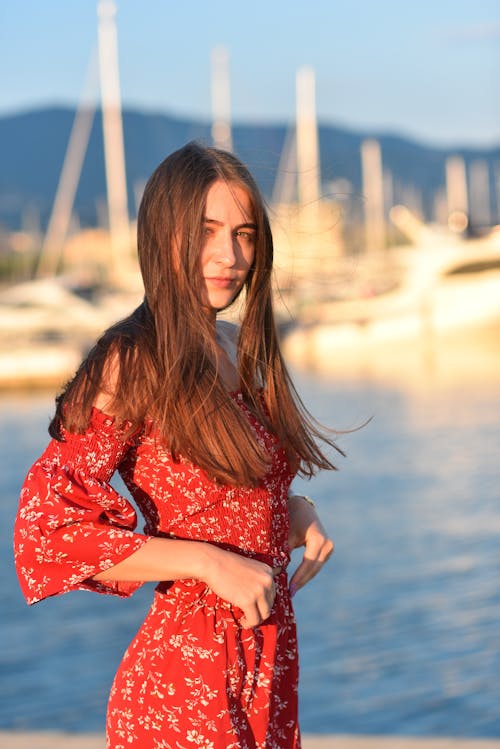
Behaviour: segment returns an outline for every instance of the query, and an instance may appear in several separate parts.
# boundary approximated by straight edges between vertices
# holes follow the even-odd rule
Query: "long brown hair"
[[[257,185],[244,165],[232,154],[191,142],[163,160],[146,185],[138,216],[138,252],[146,299],[129,317],[105,331],[59,399],[50,431],[55,438],[62,439],[62,426],[71,431],[84,431],[99,392],[109,392],[111,413],[132,432],[150,420],[176,460],[182,455],[224,483],[247,485],[257,484],[268,468],[268,459],[259,446],[251,426],[218,375],[216,345],[213,326],[201,304],[203,282],[200,265],[206,199],[209,188],[217,180],[242,187],[249,195],[256,227],[255,258],[245,282],[244,312],[238,340],[238,366],[242,396],[260,421],[278,436],[294,469],[309,477],[318,469],[335,468],[317,444],[319,439],[338,450],[330,435],[316,424],[304,407],[293,386],[281,356],[272,307],[271,281],[273,245],[268,216]]]

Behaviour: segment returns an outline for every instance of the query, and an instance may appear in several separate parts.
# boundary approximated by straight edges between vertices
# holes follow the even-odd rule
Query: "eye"
[[[246,241],[250,242],[254,242],[255,240],[255,232],[247,230],[240,230],[236,232],[236,236],[245,240]]]

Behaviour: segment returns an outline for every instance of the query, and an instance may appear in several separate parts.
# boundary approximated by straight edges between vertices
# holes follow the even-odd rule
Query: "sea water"
[[[313,495],[337,548],[329,564],[294,599],[298,623],[301,664],[300,711],[303,732],[481,736],[500,736],[500,380],[494,373],[481,371],[462,380],[458,370],[448,382],[411,376],[380,380],[360,371],[349,377],[298,375],[298,387],[310,409],[321,421],[343,431],[337,438],[348,457],[333,456],[340,471],[321,474],[308,484],[298,481],[295,488]],[[149,607],[153,586],[145,586],[127,601],[80,591],[27,607],[18,588],[11,557],[12,526],[20,486],[27,468],[43,449],[53,400],[49,394],[25,394],[0,397],[2,471],[1,475],[0,580],[2,589],[0,727],[11,729],[53,729],[87,732],[103,730],[107,695],[122,654]],[[293,554],[292,569],[300,562],[301,550]]]

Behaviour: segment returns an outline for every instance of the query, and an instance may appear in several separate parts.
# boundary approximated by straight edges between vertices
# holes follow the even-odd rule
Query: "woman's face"
[[[257,230],[249,196],[246,190],[237,184],[218,180],[212,184],[207,194],[206,209],[204,220],[204,243],[201,255],[201,268],[205,291],[204,303],[208,305],[212,311],[222,310],[231,304],[242,287],[254,260],[256,234]]]

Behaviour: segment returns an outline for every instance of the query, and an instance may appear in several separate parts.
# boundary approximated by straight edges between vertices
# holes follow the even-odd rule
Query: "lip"
[[[205,280],[211,284],[220,288],[228,288],[234,285],[236,279],[231,277],[206,277]]]

